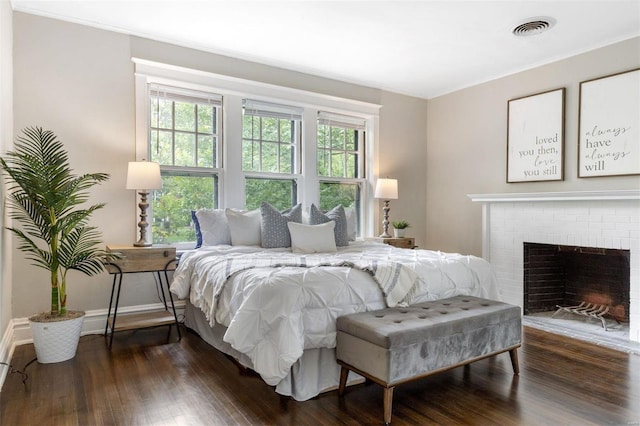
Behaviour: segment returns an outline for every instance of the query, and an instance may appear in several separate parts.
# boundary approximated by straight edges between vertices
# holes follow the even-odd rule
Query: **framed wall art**
[[[578,161],[578,177],[587,177],[633,175],[640,174],[640,68],[587,81],[580,82],[579,138]]]
[[[561,88],[508,101],[507,158],[507,183],[563,180],[564,174],[564,128],[565,88]]]

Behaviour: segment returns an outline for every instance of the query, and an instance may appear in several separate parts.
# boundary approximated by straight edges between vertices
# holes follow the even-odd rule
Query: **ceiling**
[[[40,15],[154,39],[256,62],[423,98],[430,98],[557,60],[640,35],[640,0],[628,1],[478,1],[377,1],[355,0],[345,1],[273,0],[81,0],[67,1],[45,0],[12,0],[13,10]],[[550,30],[534,36],[515,37],[511,30],[531,17],[553,17],[556,23]]]

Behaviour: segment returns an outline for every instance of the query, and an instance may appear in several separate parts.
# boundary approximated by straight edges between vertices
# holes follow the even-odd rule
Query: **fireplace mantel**
[[[474,202],[490,203],[507,202],[555,201],[582,201],[605,200],[640,200],[640,190],[607,190],[605,191],[581,191],[559,192],[520,193],[477,194],[468,194],[467,196]]]
[[[597,191],[577,191],[555,192],[521,193],[470,194],[466,195],[474,202],[478,202],[483,204],[482,230],[483,237],[482,256],[489,261],[490,255],[490,240],[489,236],[491,225],[491,205],[499,205],[503,203],[536,202],[572,202],[595,201],[640,201],[640,190],[601,190]]]

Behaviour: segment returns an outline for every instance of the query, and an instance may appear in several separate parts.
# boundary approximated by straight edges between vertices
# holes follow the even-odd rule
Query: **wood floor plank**
[[[117,332],[111,352],[101,335],[82,336],[77,356],[72,360],[56,364],[30,364],[26,370],[29,378],[24,386],[18,374],[9,375],[0,394],[0,425],[223,425],[354,425],[382,423],[382,388],[373,383],[349,387],[343,399],[334,390],[304,403],[280,396],[253,373],[242,372],[229,358],[209,346],[193,333],[184,331],[182,341],[175,341],[175,330],[168,343],[165,328]],[[513,376],[509,354],[504,354],[396,387],[394,393],[392,425],[436,424],[485,425],[527,425],[572,424],[591,425],[640,423],[640,356],[627,354],[591,344],[525,327],[523,346],[519,351],[520,376]],[[15,368],[22,368],[36,356],[32,344],[16,348],[12,362]]]

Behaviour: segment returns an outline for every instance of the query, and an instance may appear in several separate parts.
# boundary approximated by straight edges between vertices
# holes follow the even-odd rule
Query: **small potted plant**
[[[409,223],[403,220],[398,220],[400,221],[395,221],[392,223],[394,230],[394,237],[397,238],[401,238],[405,237],[406,228],[410,227]]]
[[[38,361],[42,363],[62,362],[75,356],[85,312],[67,310],[66,284],[68,271],[75,270],[91,276],[104,270],[104,261],[114,257],[98,247],[101,235],[96,228],[87,224],[93,212],[105,206],[101,204],[81,207],[88,199],[87,190],[97,184],[108,179],[110,175],[102,173],[85,174],[77,176],[72,173],[64,147],[53,132],[37,127],[23,129],[23,135],[16,138],[15,149],[0,159],[0,170],[5,171],[11,219],[20,227],[8,227],[18,240],[17,249],[23,252],[32,265],[45,269],[49,272],[51,293],[51,311],[35,315],[29,318]]]

